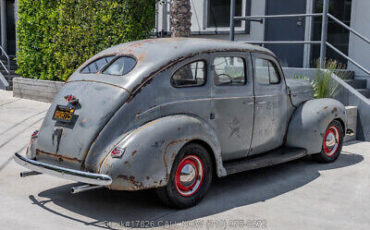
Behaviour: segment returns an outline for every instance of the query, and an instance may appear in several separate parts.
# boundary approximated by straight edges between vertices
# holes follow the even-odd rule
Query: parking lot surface
[[[184,210],[173,210],[162,205],[153,191],[127,192],[120,192],[103,189],[74,194],[70,194],[70,188],[77,183],[45,175],[32,176],[20,179],[19,173],[25,170],[10,159],[15,152],[23,153],[33,131],[39,128],[50,104],[12,97],[12,92],[0,90],[0,229],[54,229],[123,229],[135,227],[143,228],[148,227],[163,229],[320,229],[370,229],[370,142],[357,142],[347,143],[339,159],[332,164],[319,164],[307,158],[277,166],[238,174],[216,180],[213,184],[208,194],[198,206]]]

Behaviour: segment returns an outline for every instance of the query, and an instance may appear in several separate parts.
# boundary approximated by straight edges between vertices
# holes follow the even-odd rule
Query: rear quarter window
[[[174,87],[178,88],[203,86],[205,84],[206,78],[206,62],[202,60],[198,61],[196,61],[189,64],[187,64],[178,69],[173,75],[171,79],[171,83]]]

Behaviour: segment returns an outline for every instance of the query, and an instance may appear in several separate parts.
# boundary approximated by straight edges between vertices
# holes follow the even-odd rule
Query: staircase
[[[370,90],[367,86],[367,81],[369,81],[365,78],[359,77],[354,78],[354,74],[350,79],[346,80],[346,83],[353,87],[354,88],[360,93],[366,97],[366,98],[370,99]]]
[[[15,60],[15,56],[10,55],[9,57],[10,59],[10,65],[9,73],[5,70],[3,66],[0,65],[0,71],[1,73],[9,84],[9,87],[6,89],[8,90],[12,90],[13,82],[13,78],[20,76],[15,74],[15,70],[17,69],[17,65]],[[8,59],[4,56],[0,56],[0,60],[8,69]]]

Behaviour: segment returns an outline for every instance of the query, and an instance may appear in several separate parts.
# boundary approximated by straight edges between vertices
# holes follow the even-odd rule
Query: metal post
[[[320,68],[324,68],[326,57],[326,46],[327,36],[328,20],[328,16],[329,0],[324,0],[323,3],[322,28],[321,40],[320,55]]]
[[[6,51],[7,43],[7,30],[6,25],[7,27],[6,18],[6,0],[1,0],[0,5],[1,11],[0,9],[1,21],[1,45]]]
[[[230,3],[231,1],[230,10],[230,40],[233,41],[234,41],[235,37],[235,25],[234,21],[235,13],[235,0],[231,0]]]

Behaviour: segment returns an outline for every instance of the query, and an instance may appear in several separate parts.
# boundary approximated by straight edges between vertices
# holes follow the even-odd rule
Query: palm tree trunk
[[[171,0],[171,36],[174,37],[190,37],[191,18],[192,12],[191,14],[191,9],[190,0]]]

